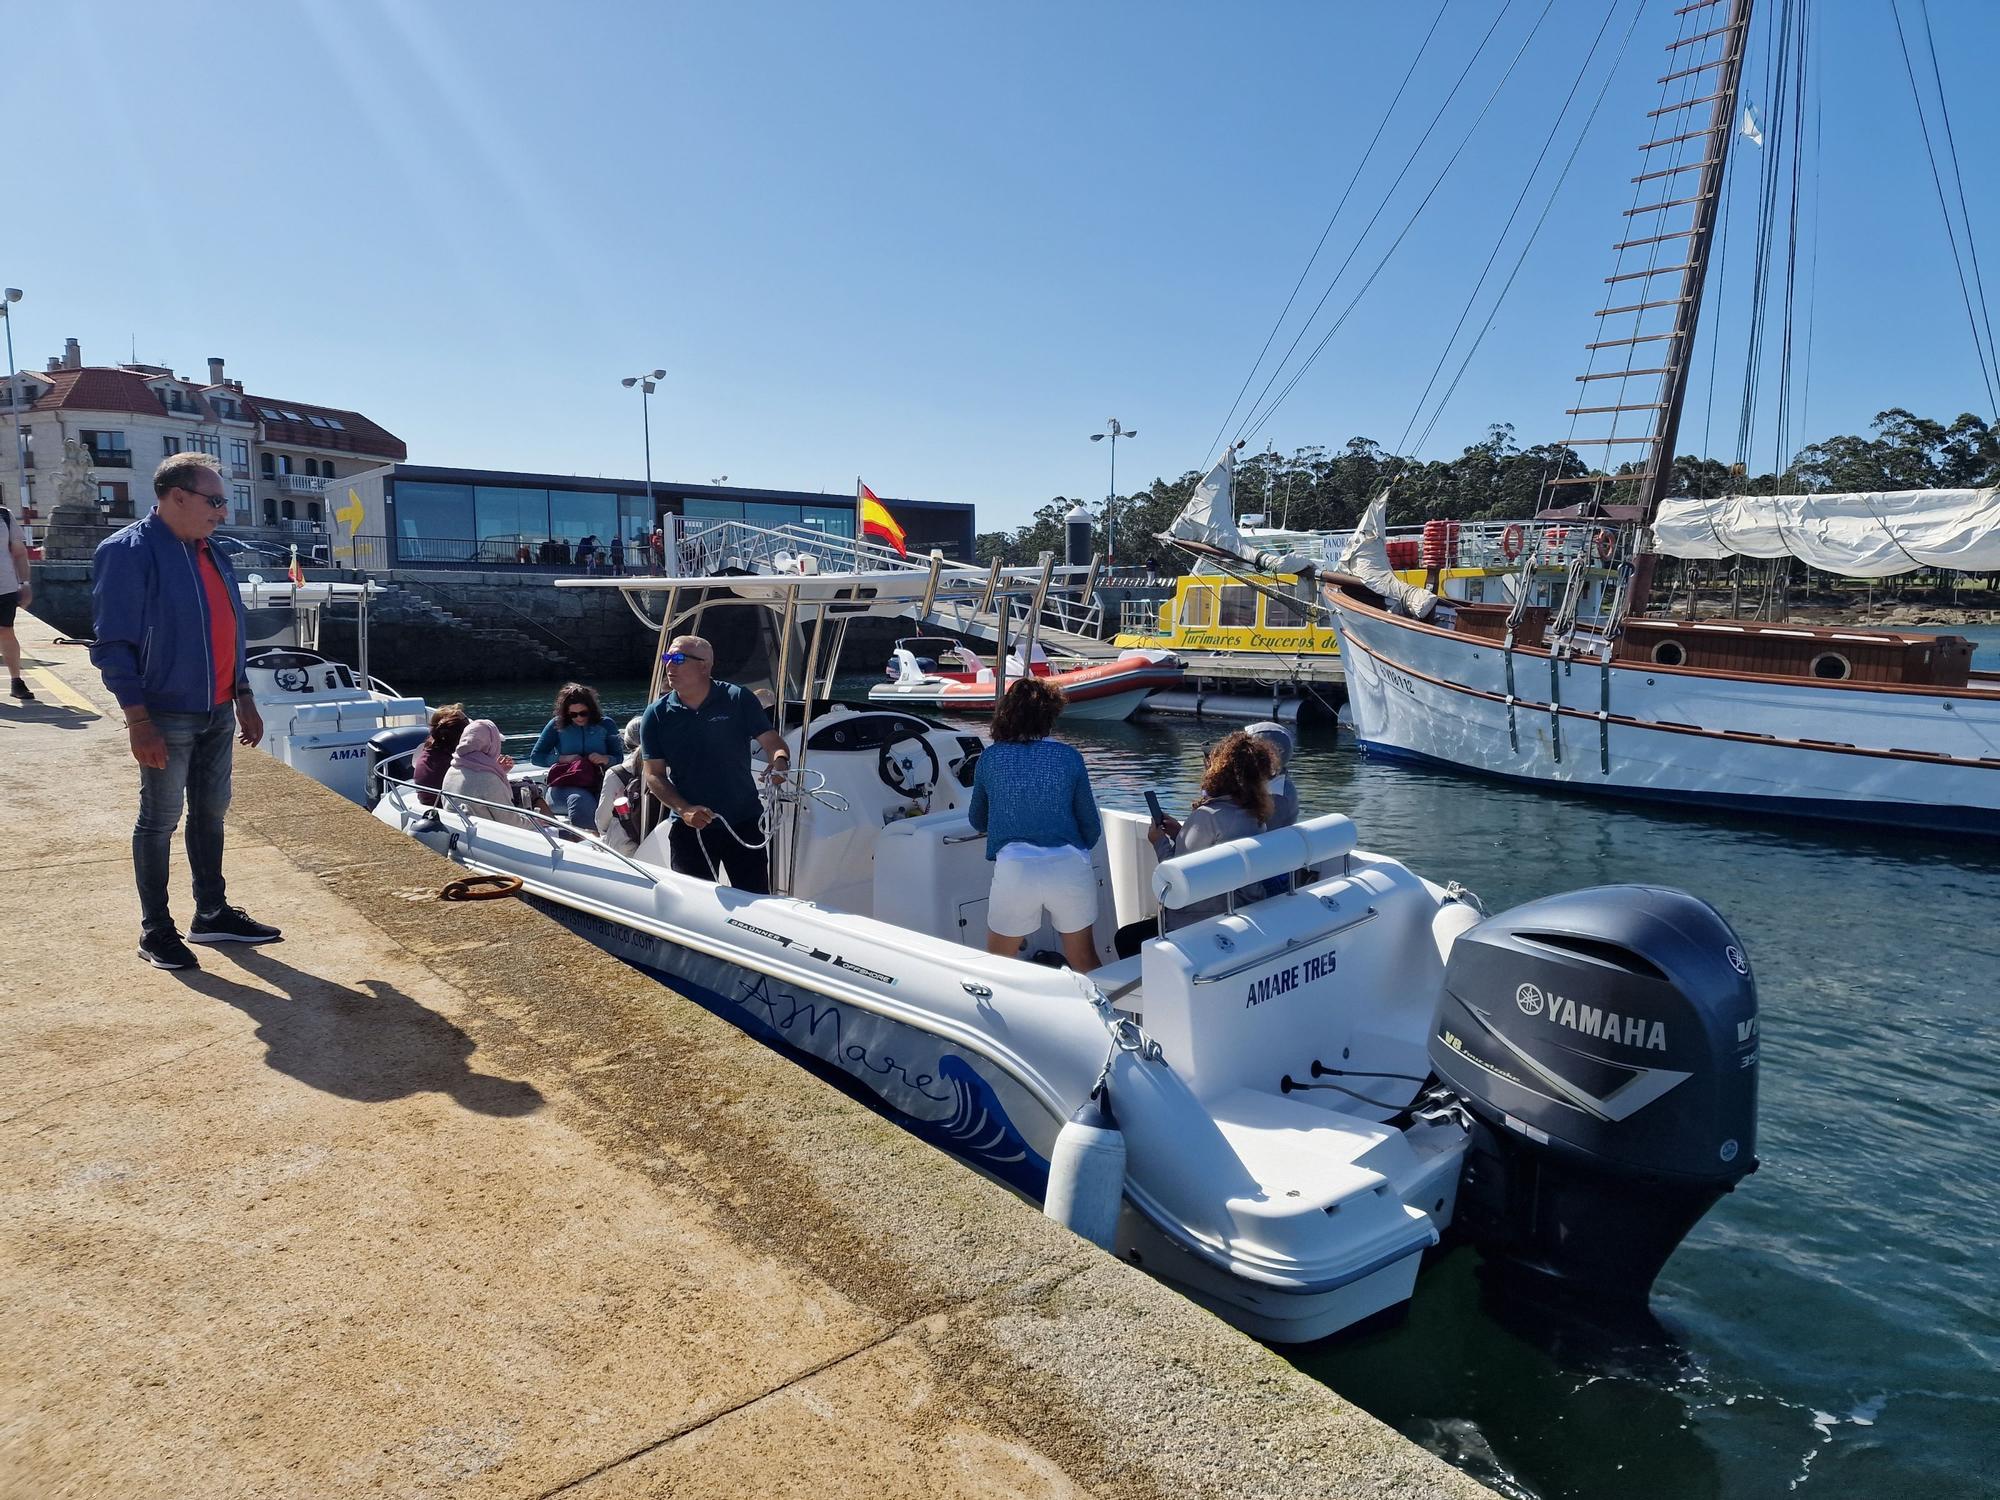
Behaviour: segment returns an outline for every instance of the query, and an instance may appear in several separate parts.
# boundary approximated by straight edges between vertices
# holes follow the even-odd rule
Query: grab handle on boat
[[[1371,906],[1355,917],[1333,928],[1315,933],[1308,937],[1288,941],[1281,953],[1265,952],[1220,971],[1194,976],[1191,983],[1197,986],[1219,982],[1270,963],[1284,952],[1342,934],[1371,920],[1378,915],[1377,908]]]
[[[975,831],[970,833],[945,836],[941,842],[945,845],[956,845],[984,839],[987,835]]]

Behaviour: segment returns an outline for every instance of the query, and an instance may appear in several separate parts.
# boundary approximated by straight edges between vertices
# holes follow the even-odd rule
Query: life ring
[[[1506,560],[1511,562],[1519,556],[1523,545],[1525,534],[1523,526],[1519,523],[1510,523],[1504,530],[1501,541],[1501,549]]]
[[[1595,547],[1600,561],[1609,562],[1614,554],[1616,543],[1615,533],[1610,528],[1599,528],[1595,535]]]
[[[485,900],[506,898],[518,894],[524,884],[519,877],[494,874],[477,874],[451,880],[439,891],[440,899],[447,901]]]

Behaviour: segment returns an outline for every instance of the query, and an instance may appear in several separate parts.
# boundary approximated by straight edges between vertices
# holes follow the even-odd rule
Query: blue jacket
[[[1068,846],[1088,851],[1098,843],[1103,832],[1084,761],[1075,748],[1049,738],[1026,742],[1002,742],[989,745],[978,757],[968,815],[973,829],[987,834],[987,858],[992,861],[1009,842],[1021,842],[1045,848]]]
[[[613,763],[626,755],[621,732],[606,720],[580,727],[551,718],[544,727],[530,753],[530,763],[544,767],[553,766],[558,759],[604,753]]]
[[[214,706],[214,678],[207,592],[200,576],[199,546],[176,538],[156,510],[98,544],[93,559],[94,640],[90,656],[121,707],[143,705],[153,712],[208,713]],[[244,635],[242,609],[233,568],[219,550],[211,549],[235,616],[234,684],[243,686]]]

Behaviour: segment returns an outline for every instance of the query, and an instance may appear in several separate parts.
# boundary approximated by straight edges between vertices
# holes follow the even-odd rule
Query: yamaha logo
[[[1733,969],[1741,975],[1748,976],[1750,971],[1745,957],[1739,948],[1733,945],[1725,947],[1725,955],[1726,959]]]
[[[1724,1141],[1719,1150],[1720,1159],[1725,1163],[1733,1162],[1739,1152],[1738,1142],[1733,1138]]]
[[[1515,998],[1518,1007],[1526,1016],[1538,1016],[1543,1012],[1545,1003],[1542,991],[1534,983],[1525,983],[1518,987]]]

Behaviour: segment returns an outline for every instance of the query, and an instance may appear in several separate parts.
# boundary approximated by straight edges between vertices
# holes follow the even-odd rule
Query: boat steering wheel
[[[303,693],[311,690],[311,678],[307,671],[294,667],[277,668],[274,673],[274,684],[280,691],[290,693]]]
[[[936,785],[942,773],[937,753],[925,737],[909,736],[904,739],[884,744],[878,754],[878,775],[883,784],[899,795],[914,799],[928,794]],[[913,744],[920,747],[928,761],[928,776],[923,776],[918,772],[919,761],[904,748]]]

